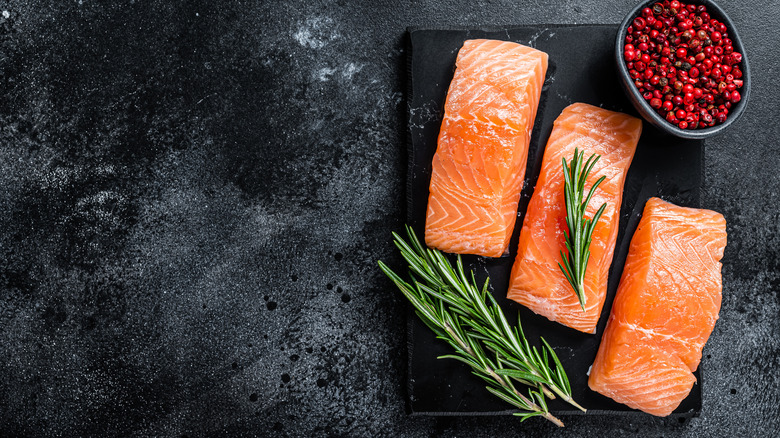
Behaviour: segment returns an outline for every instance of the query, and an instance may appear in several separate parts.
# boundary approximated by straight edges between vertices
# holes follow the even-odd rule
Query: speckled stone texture
[[[703,414],[684,425],[654,418],[569,417],[566,430],[535,420],[522,423],[512,417],[454,418],[408,417],[405,412],[406,304],[376,268],[377,258],[400,267],[389,233],[401,228],[405,212],[405,29],[409,26],[467,26],[548,23],[618,23],[633,1],[533,1],[329,2],[317,0],[276,2],[152,1],[106,2],[72,0],[60,2],[0,1],[0,436],[462,436],[466,437],[537,436],[770,436],[780,428],[780,177],[777,33],[779,1],[719,1],[739,26],[754,73],[753,94],[745,115],[729,132],[707,141],[704,206],[723,212],[729,222],[721,318],[705,350]]]

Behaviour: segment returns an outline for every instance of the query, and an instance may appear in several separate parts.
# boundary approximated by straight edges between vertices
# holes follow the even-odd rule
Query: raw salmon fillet
[[[466,40],[458,54],[455,73],[449,88],[436,152],[433,159],[425,233],[426,245],[448,252],[496,257],[506,254],[517,216],[517,207],[524,180],[529,142],[547,67],[548,54],[513,42],[491,40]]]
[[[517,255],[512,270],[507,297],[552,320],[585,333],[594,333],[606,295],[608,275],[618,231],[618,225],[624,182],[643,126],[639,119],[620,113],[581,103],[576,103],[566,107],[556,120],[544,153],[540,176],[528,207],[519,239]],[[573,289],[557,264],[562,261],[561,252],[567,253],[564,234],[567,229],[562,158],[571,161],[576,147],[584,153],[584,160],[595,153],[601,156],[588,177],[585,187],[585,194],[600,176],[607,177],[598,187],[586,210],[585,218],[591,218],[603,203],[608,204],[594,229],[590,246],[590,256],[585,275],[585,309],[584,312]]]
[[[589,377],[589,388],[630,407],[658,416],[665,416],[674,411],[689,393],[695,381],[693,374],[700,361],[703,347],[712,332],[721,304],[721,262],[727,238],[725,218],[720,214],[709,210],[681,207],[652,197],[645,205],[643,216],[632,239],[624,269],[608,323]]]

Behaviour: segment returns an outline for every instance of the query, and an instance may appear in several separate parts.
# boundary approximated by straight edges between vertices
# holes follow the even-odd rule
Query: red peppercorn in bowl
[[[683,2],[675,0],[642,2],[629,13],[619,28],[615,51],[615,56],[622,85],[633,105],[643,118],[664,132],[683,138],[700,139],[717,134],[740,117],[746,105],[750,90],[750,70],[743,46],[733,23],[721,8],[711,0],[691,0]]]

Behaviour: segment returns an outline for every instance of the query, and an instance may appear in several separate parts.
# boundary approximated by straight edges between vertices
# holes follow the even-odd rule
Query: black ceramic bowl
[[[742,115],[749,99],[751,83],[751,74],[747,54],[734,24],[723,10],[715,2],[708,0],[683,0],[682,3],[689,4],[701,4],[705,5],[710,16],[725,24],[727,28],[734,50],[743,55],[740,67],[743,73],[743,87],[739,90],[741,94],[741,100],[732,106],[724,123],[710,127],[698,129],[682,129],[664,119],[661,115],[656,112],[642,96],[631,78],[623,58],[625,40],[627,29],[634,19],[641,14],[642,8],[651,7],[659,0],[643,1],[635,7],[626,17],[621,24],[616,37],[615,56],[621,84],[632,104],[644,119],[665,133],[683,138],[694,139],[703,139],[720,133],[726,129]]]

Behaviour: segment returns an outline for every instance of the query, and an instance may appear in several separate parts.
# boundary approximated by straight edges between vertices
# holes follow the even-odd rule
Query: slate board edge
[[[406,197],[405,210],[406,208],[406,224],[412,223],[413,202],[412,193],[412,174],[414,163],[414,147],[412,137],[412,128],[410,124],[412,99],[414,95],[413,73],[412,64],[413,60],[411,31],[407,31],[404,35],[404,45],[406,49],[406,61],[404,67],[406,87],[405,89],[406,95],[404,96],[406,101],[404,118],[405,130],[407,160],[405,193]],[[414,329],[413,318],[417,317],[412,309],[412,305],[406,304],[407,332],[406,346],[407,350],[406,387],[405,407],[407,414],[414,415],[412,404],[414,389],[412,378],[413,357],[411,353],[413,351],[414,335]]]

